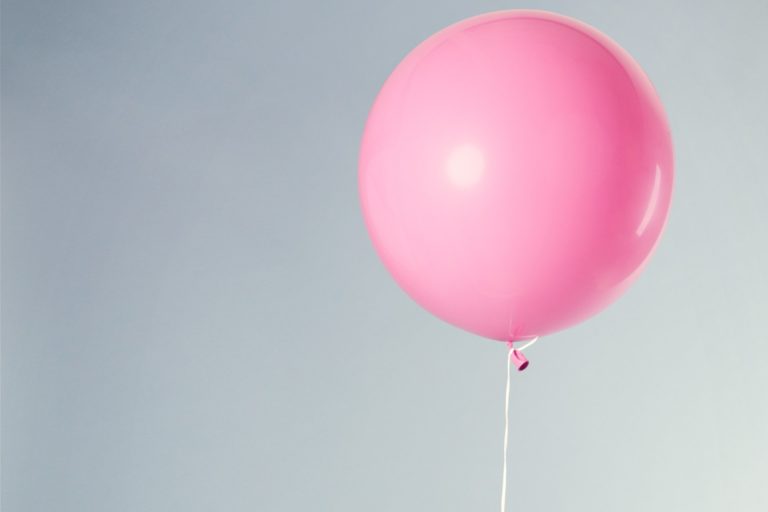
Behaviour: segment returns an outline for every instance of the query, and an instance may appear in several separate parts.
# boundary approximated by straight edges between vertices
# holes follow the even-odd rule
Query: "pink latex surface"
[[[616,299],[638,275],[656,244],[667,217],[673,182],[672,147],[665,114],[653,87],[636,62],[615,43],[591,27],[558,15],[537,11],[503,11],[468,19],[442,30],[418,46],[397,67],[381,89],[367,120],[359,161],[359,190],[366,223],[377,251],[397,282],[412,298],[435,315],[466,330],[497,340],[520,340],[557,331],[590,317]]]
[[[528,359],[524,356],[522,352],[518,350],[512,350],[509,356],[513,364],[514,364],[518,371],[522,371],[526,369],[529,365]]]

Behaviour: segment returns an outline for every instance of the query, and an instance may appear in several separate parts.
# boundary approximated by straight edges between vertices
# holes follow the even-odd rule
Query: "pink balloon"
[[[526,339],[564,329],[599,312],[625,291],[645,265],[666,222],[673,182],[672,144],[664,110],[650,82],[636,62],[610,38],[576,20],[540,11],[503,11],[471,18],[446,28],[423,42],[399,64],[381,89],[367,121],[360,154],[359,189],[366,223],[377,251],[400,286],[423,307],[444,320],[485,337],[508,341]]]

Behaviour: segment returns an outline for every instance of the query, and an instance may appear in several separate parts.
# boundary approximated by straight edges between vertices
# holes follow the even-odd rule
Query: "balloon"
[[[528,339],[569,327],[599,312],[625,291],[645,265],[657,242],[668,215],[673,181],[672,145],[665,114],[653,86],[635,61],[609,37],[576,20],[547,12],[514,10],[487,14],[462,21],[433,35],[406,56],[383,85],[367,119],[359,160],[359,189],[365,221],[378,254],[399,285],[428,311],[452,324],[485,337],[506,341]]]

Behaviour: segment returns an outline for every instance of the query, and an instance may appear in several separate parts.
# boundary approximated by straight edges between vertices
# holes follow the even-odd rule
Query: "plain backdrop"
[[[492,10],[520,7],[552,10],[581,19],[611,36],[631,53],[650,75],[668,111],[676,148],[676,189],[668,228],[647,270],[625,296],[600,315],[570,330],[548,337],[530,350],[531,368],[513,379],[509,511],[768,511],[768,228],[768,58],[768,3],[763,0],[723,2],[577,0],[569,2],[433,1],[199,1],[5,0],[2,12],[2,508],[3,512],[332,511],[489,511],[499,509],[505,347],[453,328],[428,315],[397,288],[374,253],[363,225],[357,195],[356,160],[364,119],[381,83],[404,55],[428,35],[462,18]]]

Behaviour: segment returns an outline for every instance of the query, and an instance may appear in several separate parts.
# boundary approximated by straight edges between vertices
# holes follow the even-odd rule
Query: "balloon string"
[[[507,473],[507,457],[508,447],[509,425],[509,408],[510,386],[510,368],[513,348],[510,343],[510,347],[507,356],[506,386],[505,391],[505,411],[504,415],[505,423],[503,449],[503,466],[502,479],[501,502],[501,512],[505,512],[506,508]]]
[[[537,336],[530,340],[529,342],[518,348],[517,349],[518,351],[522,351],[531,346],[538,341],[539,337]]]
[[[501,512],[505,512],[506,508],[507,474],[507,461],[509,430],[509,407],[510,397],[511,363],[514,348],[511,342],[508,345],[506,378],[505,395],[504,421],[505,423],[504,431],[503,454],[502,488],[501,493]],[[527,343],[516,350],[521,351],[533,345],[540,338],[536,337]]]

